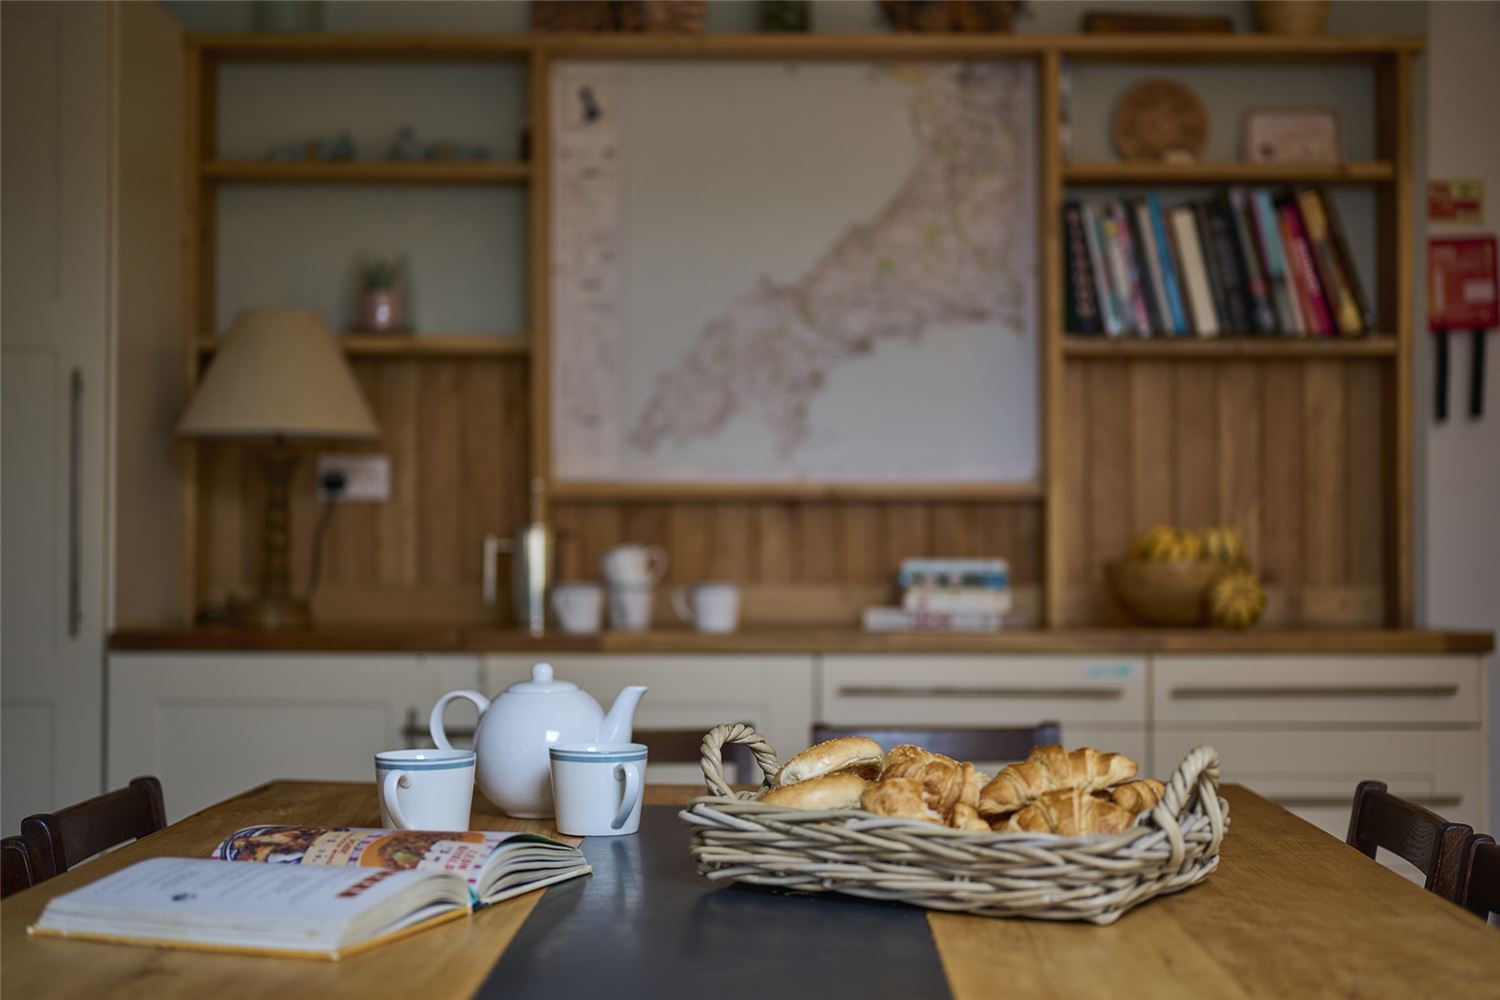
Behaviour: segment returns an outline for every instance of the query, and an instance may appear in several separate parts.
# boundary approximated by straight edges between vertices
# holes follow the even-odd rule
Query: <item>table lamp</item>
[[[305,628],[312,623],[308,604],[291,593],[289,566],[290,518],[289,485],[299,457],[288,447],[288,441],[364,441],[379,438],[379,429],[340,348],[317,312],[293,308],[255,308],[241,311],[217,350],[178,425],[178,434],[195,438],[236,440],[265,445],[262,464],[266,482],[259,592],[254,599],[234,610],[238,624],[265,629]]]

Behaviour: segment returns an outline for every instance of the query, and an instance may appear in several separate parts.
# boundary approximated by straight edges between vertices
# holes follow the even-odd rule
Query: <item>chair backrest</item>
[[[31,851],[24,838],[19,836],[11,836],[0,840],[0,899],[39,883],[42,877]]]
[[[666,730],[645,730],[636,728],[632,738],[648,747],[648,763],[682,763],[699,764],[702,758],[701,747],[706,730],[698,729]],[[742,744],[725,744],[721,750],[727,773],[729,764],[735,769],[726,775],[733,784],[758,784],[760,772],[748,747]]]
[[[41,871],[41,878],[50,878],[107,849],[158,831],[166,826],[161,783],[154,776],[133,779],[128,786],[49,814],[38,814],[23,819],[22,833]]]
[[[1468,838],[1460,866],[1457,890],[1454,900],[1482,919],[1488,919],[1490,913],[1500,914],[1500,847],[1490,835],[1476,834]]]
[[[1426,888],[1450,899],[1454,898],[1465,841],[1474,831],[1467,825],[1449,822],[1431,811],[1388,792],[1386,783],[1377,781],[1361,781],[1356,788],[1347,842],[1373,860],[1379,847],[1383,847],[1417,867],[1426,877]]]
[[[812,737],[814,743],[845,736],[861,736],[873,739],[888,751],[897,745],[911,744],[963,761],[990,762],[1011,762],[1025,759],[1033,747],[1061,743],[1060,725],[1055,722],[1043,722],[1034,727],[990,728],[935,728],[921,729],[886,726],[832,726],[820,723],[814,725]]]

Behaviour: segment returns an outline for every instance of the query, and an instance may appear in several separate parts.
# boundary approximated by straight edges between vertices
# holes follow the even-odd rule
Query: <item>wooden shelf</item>
[[[530,339],[524,335],[473,334],[371,335],[352,334],[338,337],[346,354],[352,357],[435,358],[525,357],[530,351]],[[217,350],[220,337],[210,334],[199,337],[198,348],[200,354],[211,354]]]
[[[774,482],[690,482],[560,481],[553,479],[548,486],[548,495],[555,501],[687,502],[796,500],[857,502],[913,500],[963,502],[1036,502],[1041,500],[1044,491],[1039,483],[995,483],[973,482],[934,483],[874,482],[825,483]]]
[[[1113,338],[1093,336],[1069,335],[1063,337],[1063,354],[1072,358],[1124,358],[1277,360],[1323,358],[1395,358],[1397,351],[1396,338],[1385,333],[1358,338],[1227,337],[1209,338],[1187,337],[1138,338],[1134,337]]]
[[[1333,164],[1264,164],[1229,162],[1214,162],[1181,164],[1122,162],[1088,162],[1063,164],[1062,171],[1063,182],[1070,184],[1139,184],[1188,185],[1230,183],[1263,184],[1294,183],[1353,184],[1385,183],[1394,180],[1394,164],[1386,161]]]
[[[332,183],[341,184],[416,184],[427,185],[450,184],[518,184],[530,179],[530,165],[524,162],[498,161],[420,161],[414,162],[380,161],[305,162],[239,161],[215,161],[202,162],[200,169],[203,178],[221,183],[284,184]]]

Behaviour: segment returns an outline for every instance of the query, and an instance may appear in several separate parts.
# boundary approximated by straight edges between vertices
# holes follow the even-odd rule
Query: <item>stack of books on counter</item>
[[[1008,564],[1004,559],[937,559],[919,558],[902,561],[898,580],[903,592],[901,607],[868,607],[863,614],[863,629],[873,632],[915,631],[998,631],[1003,627],[1005,616],[1013,609]]]

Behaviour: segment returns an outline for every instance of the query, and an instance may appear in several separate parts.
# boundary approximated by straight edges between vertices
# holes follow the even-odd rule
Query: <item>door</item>
[[[13,833],[23,816],[96,794],[101,790],[106,557],[105,422],[107,410],[108,248],[108,12],[104,4],[0,4],[0,102],[0,228],[0,436],[0,751],[0,828]]]

